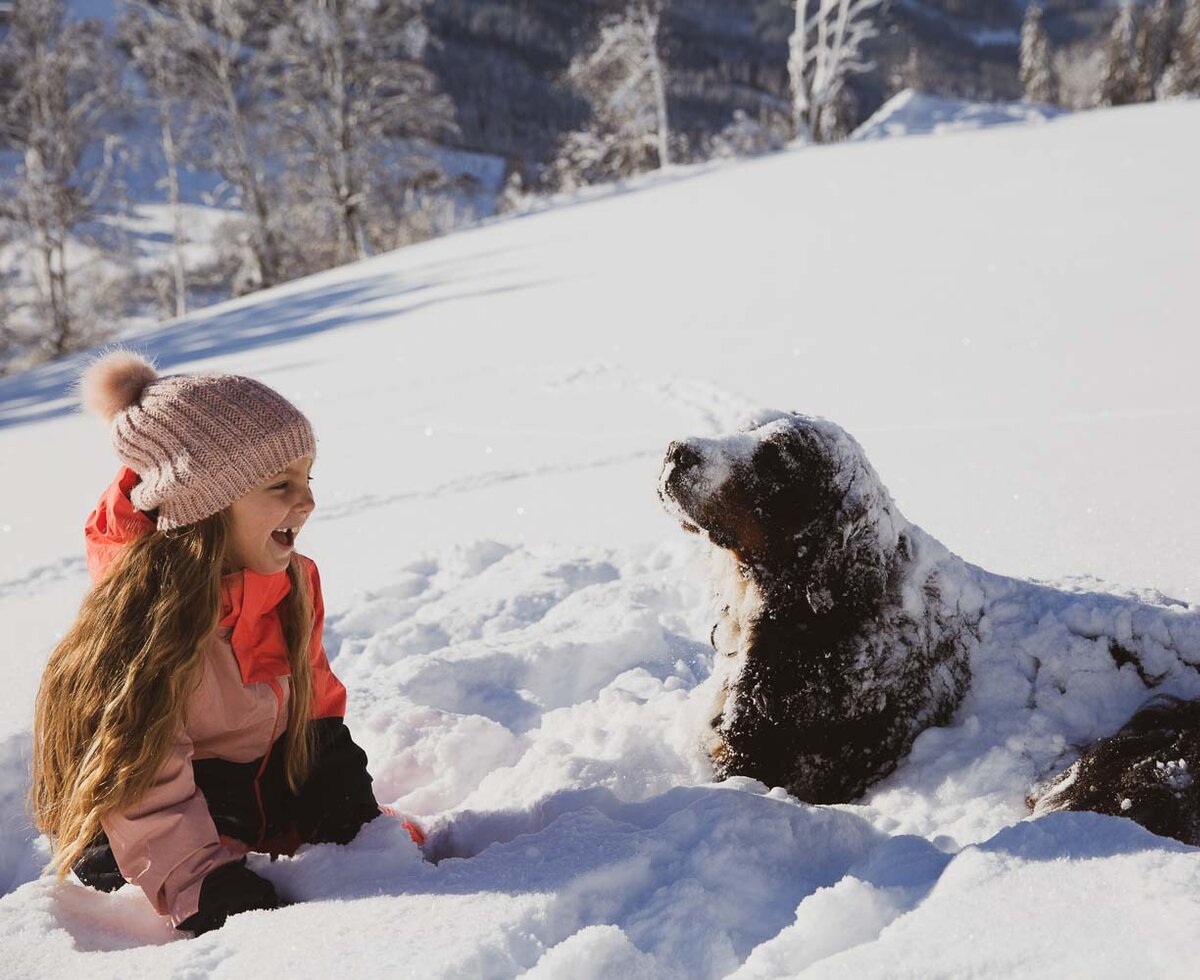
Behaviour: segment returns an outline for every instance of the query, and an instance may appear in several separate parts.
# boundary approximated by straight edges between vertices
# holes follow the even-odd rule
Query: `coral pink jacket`
[[[241,764],[263,759],[260,775],[273,745],[286,729],[290,688],[286,640],[275,608],[292,588],[286,571],[265,575],[246,569],[222,577],[221,613],[216,631],[205,644],[202,678],[189,701],[185,724],[181,723],[152,788],[134,807],[101,820],[123,878],[141,887],[156,909],[177,925],[197,911],[201,883],[207,873],[223,863],[239,859],[249,848],[244,842],[220,835],[193,775],[192,760],[219,759]],[[95,584],[124,545],[154,527],[152,520],[133,505],[128,494],[140,479],[135,471],[123,466],[88,518],[85,529],[89,571]],[[324,607],[317,567],[308,557],[299,556],[309,576],[314,615],[310,652],[313,674],[312,720],[343,716],[346,702],[345,688],[331,671],[322,642]]]

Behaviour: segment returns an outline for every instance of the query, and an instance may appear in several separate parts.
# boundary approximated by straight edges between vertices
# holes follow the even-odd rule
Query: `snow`
[[[78,357],[0,382],[0,451],[10,467],[0,493],[0,615],[6,627],[0,727],[0,925],[6,976],[294,975],[747,977],[814,976],[1185,976],[1199,952],[1200,855],[1118,818],[1066,813],[1027,820],[1022,796],[1045,767],[1069,764],[1074,745],[1116,726],[1137,701],[1136,679],[1093,656],[1088,636],[1110,628],[1161,648],[1164,670],[1195,656],[1197,485],[1194,289],[1200,207],[1191,186],[1200,161],[1200,103],[1175,103],[1066,116],[1047,126],[1005,126],[929,139],[872,141],[688,170],[470,230],[202,311],[130,338],[166,371],[227,370],[259,377],[295,401],[312,418],[319,440],[313,487],[319,506],[297,545],[320,564],[327,608],[326,648],[349,689],[348,723],[370,757],[379,797],[428,827],[427,862],[395,821],[376,820],[349,847],[323,846],[255,866],[298,904],[272,913],[249,913],[196,940],[178,941],[133,888],[110,895],[36,876],[46,851],[24,816],[32,701],[43,663],[87,589],[81,522],[118,467],[102,425],[71,408]],[[713,685],[709,564],[703,545],[664,511],[654,491],[667,443],[691,434],[715,439],[762,409],[796,410],[834,420],[858,441],[904,516],[979,569],[993,619],[975,660],[975,683],[951,726],[922,734],[906,764],[858,804],[813,808],[747,779],[711,784],[701,747]]]
[[[1048,105],[1026,102],[983,103],[945,98],[906,88],[887,101],[856,129],[850,139],[867,140],[890,137],[948,133],[1016,123],[1035,124],[1053,120],[1066,114],[1066,110]]]

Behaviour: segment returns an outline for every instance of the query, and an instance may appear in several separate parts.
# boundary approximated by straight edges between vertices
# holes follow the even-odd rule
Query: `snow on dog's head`
[[[846,556],[861,561],[869,550],[878,556],[867,564],[879,567],[879,559],[894,552],[905,524],[859,444],[839,426],[827,420],[799,414],[773,413],[752,420],[734,435],[715,439],[691,438],[673,442],[667,451],[659,482],[659,494],[667,508],[687,530],[704,532],[715,546],[728,550],[759,576],[828,560],[831,544]]]

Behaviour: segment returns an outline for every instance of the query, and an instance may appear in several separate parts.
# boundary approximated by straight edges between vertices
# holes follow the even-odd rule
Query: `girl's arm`
[[[372,790],[372,778],[367,771],[367,755],[352,739],[348,728],[340,718],[325,718],[310,723],[314,745],[313,764],[308,778],[296,796],[295,817],[301,840],[310,843],[331,843],[345,844],[351,841],[363,825],[379,816],[381,812]]]
[[[367,769],[367,755],[353,740],[344,720],[346,701],[345,687],[332,671],[323,645],[324,605],[319,574],[315,564],[308,560],[314,620],[310,654],[313,678],[313,700],[309,726],[313,739],[312,765],[309,776],[297,795],[295,815],[301,840],[311,843],[331,842],[344,844],[353,839],[362,825],[378,816],[380,811],[371,787],[372,779]]]
[[[235,863],[246,874],[254,874],[240,865],[244,851],[231,848],[221,841],[202,794],[195,785],[191,761],[194,746],[181,726],[151,788],[135,805],[120,813],[106,816],[100,820],[123,877],[142,888],[152,905],[177,927],[189,919],[203,911],[205,920],[224,919],[224,915],[244,908],[220,909],[223,889],[202,889],[208,875]],[[231,875],[232,868],[215,877],[217,883]],[[258,903],[252,907],[274,907]]]

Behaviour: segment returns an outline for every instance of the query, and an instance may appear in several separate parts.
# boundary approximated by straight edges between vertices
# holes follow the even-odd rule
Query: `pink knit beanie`
[[[82,372],[79,381],[81,404],[110,423],[114,446],[120,459],[142,478],[130,494],[135,507],[146,512],[158,509],[157,529],[164,530],[191,524],[220,511],[303,456],[316,457],[316,439],[308,419],[279,393],[255,380],[238,375],[210,373],[159,376],[153,364],[137,352],[120,348],[103,353]]]

